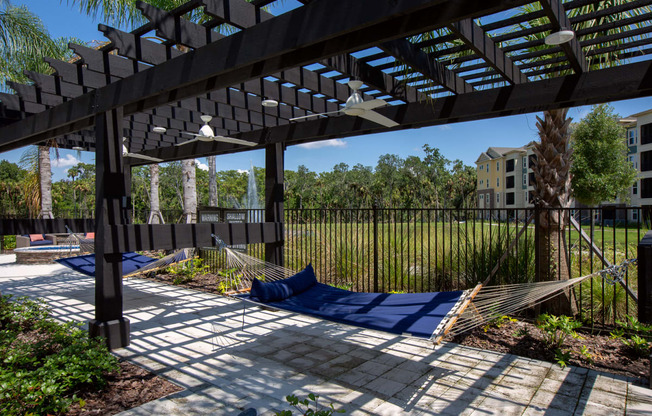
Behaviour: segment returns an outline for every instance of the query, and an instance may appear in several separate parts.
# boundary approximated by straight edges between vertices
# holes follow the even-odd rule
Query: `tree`
[[[625,139],[625,130],[618,122],[619,116],[613,113],[614,108],[607,104],[602,104],[593,107],[591,112],[576,126],[572,134],[572,147],[573,151],[571,171],[572,181],[572,191],[575,198],[586,205],[596,205],[604,201],[612,202],[617,198],[628,199],[628,192],[636,178],[637,173],[632,164],[626,159],[628,148]]]
[[[197,214],[196,169],[195,159],[182,160],[183,207],[183,215],[185,223],[197,223]]]
[[[212,155],[207,157],[208,164],[209,184],[209,192],[208,207],[218,207],[217,188],[216,163],[216,156]]]
[[[165,222],[161,212],[160,206],[159,191],[159,165],[155,163],[149,166],[150,172],[150,214],[148,220],[148,224],[164,224]]]
[[[539,207],[554,209],[542,211],[538,217],[539,237],[537,241],[536,254],[539,260],[537,273],[539,280],[567,280],[570,276],[568,253],[565,240],[561,235],[567,222],[565,208],[569,207],[571,190],[570,171],[569,127],[571,120],[567,117],[568,109],[544,110],[543,119],[537,117],[537,127],[539,131],[540,142],[536,144],[534,151],[538,159],[533,168],[535,178],[534,197],[535,202]],[[605,28],[592,34],[578,36],[581,42],[599,38],[617,38],[611,42],[618,43],[620,33],[629,30],[629,25],[616,25],[610,24],[614,17],[610,14],[600,15],[600,11],[626,4],[630,0],[613,0],[608,2],[593,3],[572,9],[569,13],[569,18],[593,13],[599,16],[573,25],[572,29],[576,32],[593,27]],[[590,42],[590,46],[583,48],[590,70],[608,67],[619,62],[618,48],[613,47],[613,43],[607,52],[591,53],[603,47],[602,43]],[[575,306],[568,291],[564,296],[559,296],[546,304],[545,308],[556,314],[572,314]],[[616,20],[652,13],[652,9],[647,5],[627,12],[620,13]],[[528,63],[535,63],[543,61],[542,66],[554,66],[555,54],[540,54]],[[525,30],[549,24],[547,17],[542,17],[522,25]],[[539,3],[533,3],[520,8],[524,14],[538,11],[542,8]],[[532,40],[542,40],[549,32],[542,31],[531,35]],[[570,73],[570,69],[561,69],[554,75]],[[540,43],[534,50],[548,47]]]

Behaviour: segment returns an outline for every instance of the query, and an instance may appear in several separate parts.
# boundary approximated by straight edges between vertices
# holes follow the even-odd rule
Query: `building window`
[[[480,194],[479,198],[482,202],[484,199],[484,194]]]
[[[514,188],[514,176],[509,176],[507,177],[506,178],[506,188],[511,189],[509,188]]]
[[[527,157],[524,156],[522,159],[522,166],[525,170],[527,167]]]
[[[645,178],[640,180],[641,194],[640,193],[641,198],[652,198],[652,178]]]
[[[512,192],[506,194],[506,205],[514,205],[514,199],[515,201],[514,195],[516,195]]]
[[[528,174],[528,179],[530,187],[535,185],[535,179],[533,171]]]
[[[497,179],[496,177],[496,186],[497,188],[500,187],[500,183],[499,178],[500,180],[499,176]]]
[[[490,186],[490,180],[488,179],[486,183],[486,188],[489,188]]]
[[[528,160],[529,160],[528,166],[529,168],[533,168],[536,163],[537,158],[536,155],[532,154],[533,155],[530,155]]]
[[[486,167],[486,171],[489,172],[489,163],[487,163]]]
[[[641,132],[641,145],[652,143],[652,123],[648,123],[648,124],[640,126]]]
[[[643,172],[652,170],[652,151],[646,151],[640,153],[640,158],[641,164],[640,168]]]
[[[482,180],[480,180],[480,185],[483,185],[484,183],[484,181]]]
[[[527,186],[527,174],[523,174],[523,186]]]
[[[528,202],[528,194],[527,191],[524,195],[524,201],[526,205]]]
[[[633,195],[637,195],[638,193],[638,181],[635,181],[632,187],[632,193]]]
[[[515,159],[511,159],[506,161],[506,172],[510,172],[514,171],[515,165]]]
[[[638,212],[637,210],[633,210],[632,213],[632,220],[636,221],[637,219],[638,221]]]
[[[500,202],[500,195],[498,192],[496,195],[496,203],[499,204]]]
[[[484,166],[482,163],[479,167],[479,170],[484,170]]]
[[[496,163],[497,171],[500,171],[500,164],[498,160]]]
[[[627,132],[628,142],[629,146],[634,145],[636,144],[637,134],[636,135],[637,131],[635,127],[633,128],[629,128]]]

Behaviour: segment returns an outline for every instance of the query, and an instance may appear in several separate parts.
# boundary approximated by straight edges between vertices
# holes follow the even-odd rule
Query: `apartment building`
[[[477,173],[477,195],[479,208],[519,208],[532,207],[531,196],[534,180],[531,168],[535,156],[532,151],[534,141],[524,146],[516,148],[510,147],[491,147],[481,154],[476,161]]]
[[[628,153],[627,158],[639,172],[637,180],[630,190],[630,202],[626,205],[648,208],[652,207],[652,109],[626,117],[620,120],[621,124],[625,127],[626,131],[625,139],[628,146]],[[635,210],[631,210],[628,213],[627,221],[637,221],[639,213]],[[626,206],[620,200],[612,204],[602,204],[605,206],[615,206],[613,207]],[[613,216],[618,219],[624,219],[617,209]]]
[[[532,150],[534,141],[517,148],[499,147],[490,147],[476,159],[477,175],[478,208],[533,208],[532,199],[534,176],[531,168],[536,157]],[[630,190],[630,201],[626,204],[622,201],[600,204],[604,206],[611,206],[615,208],[627,206],[637,206],[645,208],[652,208],[652,109],[619,120],[626,130],[625,139],[628,145],[627,158],[639,172],[638,178]],[[627,210],[625,219],[625,210],[614,210],[610,213],[605,211],[605,220],[617,220],[638,221],[638,210]]]

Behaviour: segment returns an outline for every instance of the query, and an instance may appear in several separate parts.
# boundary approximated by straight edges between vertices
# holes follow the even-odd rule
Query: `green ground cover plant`
[[[4,415],[40,415],[65,413],[73,402],[84,404],[76,395],[81,389],[100,388],[105,384],[105,375],[118,369],[118,361],[108,350],[101,339],[89,337],[87,331],[81,329],[80,324],[71,322],[61,323],[54,320],[45,302],[24,297],[15,298],[10,295],[0,296],[0,391],[0,407]]]

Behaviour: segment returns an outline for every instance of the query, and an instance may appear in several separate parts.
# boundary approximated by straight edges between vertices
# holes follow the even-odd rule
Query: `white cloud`
[[[56,168],[62,168],[71,167],[81,162],[81,161],[72,155],[68,154],[64,157],[52,160],[51,165]]]
[[[200,160],[198,159],[195,160],[196,164],[196,167],[202,170],[207,171],[208,171],[208,165],[204,163],[200,162]]]
[[[442,125],[438,126],[440,130],[452,130],[452,127],[448,125]]]
[[[347,143],[341,139],[330,139],[332,140],[319,141],[301,144],[298,145],[298,147],[309,149],[317,149],[325,147],[346,147]]]
[[[237,172],[241,174],[246,173],[250,172],[249,171],[245,169],[237,169]]]

